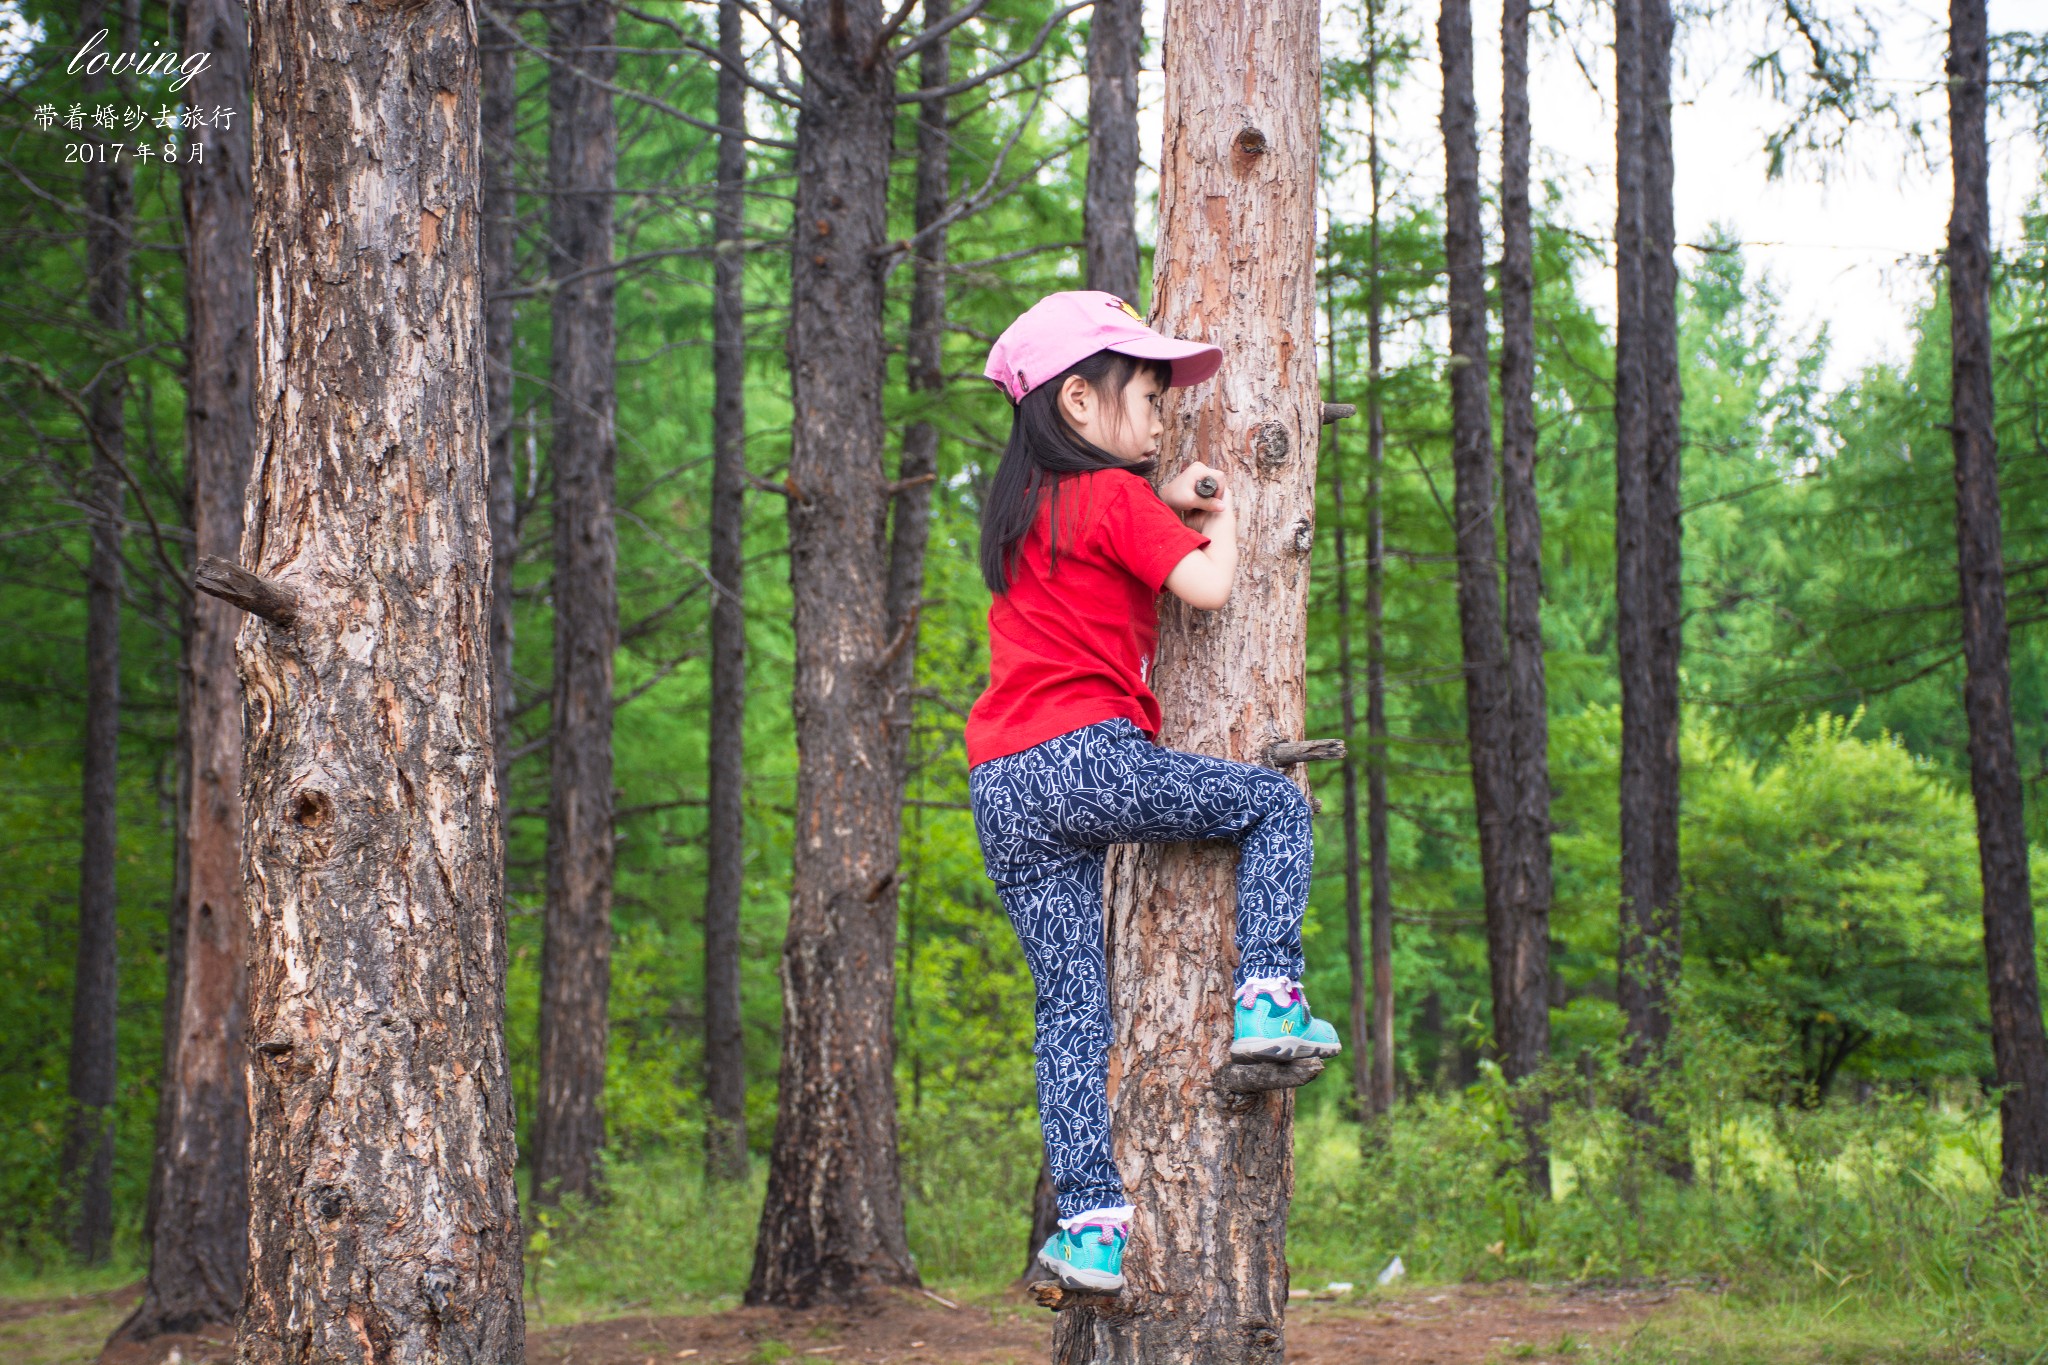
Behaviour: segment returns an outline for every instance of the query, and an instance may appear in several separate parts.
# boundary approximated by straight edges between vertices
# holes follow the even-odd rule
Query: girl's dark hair
[[[1058,560],[1059,488],[1068,476],[1112,467],[1148,476],[1157,467],[1154,461],[1126,463],[1076,434],[1060,413],[1057,396],[1069,377],[1078,375],[1088,383],[1117,421],[1122,415],[1120,400],[1129,383],[1141,373],[1150,373],[1164,387],[1171,379],[1170,365],[1101,350],[1030,390],[1015,407],[1011,433],[983,503],[980,553],[982,575],[992,593],[1005,593],[1042,499],[1052,501],[1049,548],[1054,564]]]

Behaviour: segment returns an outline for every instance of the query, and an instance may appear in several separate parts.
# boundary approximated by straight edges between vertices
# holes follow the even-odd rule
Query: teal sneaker
[[[1124,1284],[1121,1265],[1128,1234],[1127,1223],[1106,1217],[1096,1218],[1085,1214],[1074,1220],[1063,1220],[1061,1227],[1038,1252],[1038,1263],[1065,1288],[1106,1292],[1120,1291]]]
[[[1258,978],[1246,982],[1236,995],[1234,1038],[1230,1054],[1233,1060],[1287,1062],[1308,1057],[1326,1057],[1336,1055],[1342,1048],[1332,1025],[1311,1015],[1299,983],[1283,978]]]

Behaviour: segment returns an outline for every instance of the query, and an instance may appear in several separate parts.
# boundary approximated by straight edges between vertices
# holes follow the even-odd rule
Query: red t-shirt
[[[989,612],[990,682],[966,721],[965,737],[969,766],[1024,750],[1089,724],[1120,717],[1130,719],[1148,734],[1157,734],[1161,710],[1148,685],[1157,637],[1157,597],[1170,573],[1188,554],[1207,545],[1210,538],[1186,526],[1142,477],[1126,470],[1106,469],[1065,477],[1059,489],[1060,532],[1055,565],[1048,544],[1052,498],[1042,496],[1037,518],[1013,566],[1009,591],[994,597]]]

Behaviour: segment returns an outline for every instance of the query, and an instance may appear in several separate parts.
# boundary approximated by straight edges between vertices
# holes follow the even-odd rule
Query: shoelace
[[[1236,992],[1236,1001],[1245,1008],[1252,1008],[1259,994],[1266,994],[1279,1008],[1286,1009],[1297,1003],[1305,1003],[1305,995],[1299,983],[1286,978],[1254,978],[1246,981]]]
[[[1093,1228],[1098,1230],[1098,1244],[1111,1245],[1121,1242],[1128,1236],[1128,1230],[1124,1225],[1106,1221],[1087,1221],[1069,1230],[1070,1234],[1078,1240],[1085,1229]]]

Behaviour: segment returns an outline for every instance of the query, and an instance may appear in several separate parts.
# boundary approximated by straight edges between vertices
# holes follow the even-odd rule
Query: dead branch
[[[248,571],[218,556],[201,556],[193,585],[196,589],[282,627],[291,627],[299,620],[300,606],[297,594],[287,587]]]
[[[1327,738],[1311,740],[1275,742],[1269,745],[1265,753],[1265,766],[1280,768],[1311,762],[1342,760],[1346,755],[1346,745],[1342,739]]]
[[[1325,1068],[1321,1058],[1308,1058],[1288,1063],[1264,1062],[1232,1062],[1218,1069],[1212,1082],[1215,1089],[1234,1094],[1255,1094],[1297,1088],[1314,1080]]]

